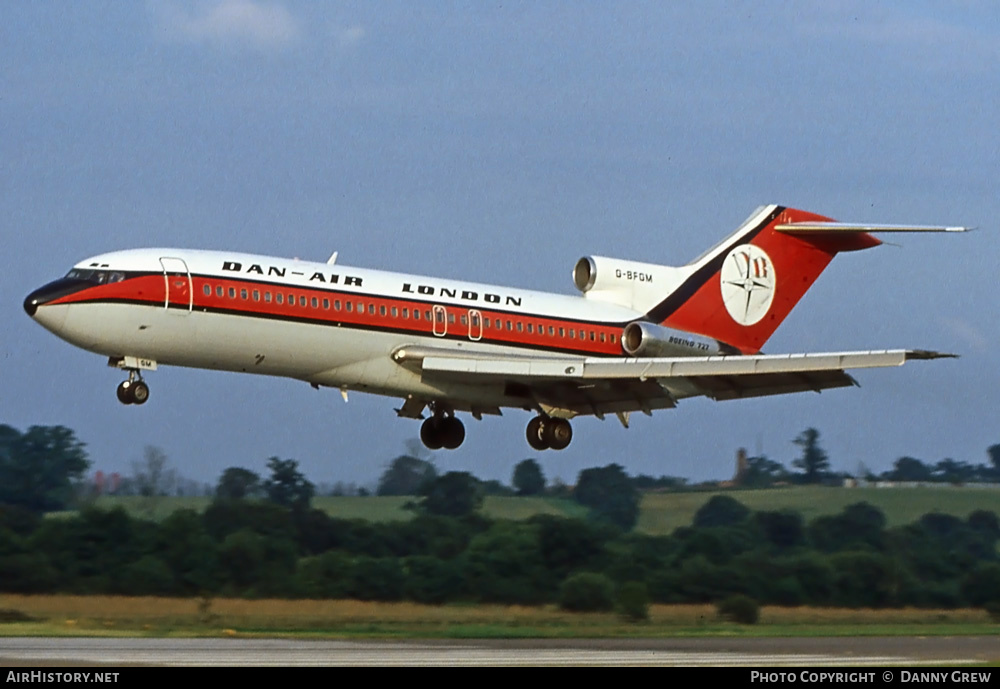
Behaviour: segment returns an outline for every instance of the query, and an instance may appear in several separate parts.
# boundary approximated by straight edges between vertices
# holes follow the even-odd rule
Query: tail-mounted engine
[[[647,322],[636,321],[627,325],[623,331],[621,342],[626,353],[635,357],[668,357],[691,356],[708,356],[739,353],[732,348],[713,339],[667,328]]]
[[[588,299],[615,304],[643,312],[649,310],[676,288],[683,278],[683,271],[673,267],[595,256],[586,256],[578,260],[573,271],[574,284]]]

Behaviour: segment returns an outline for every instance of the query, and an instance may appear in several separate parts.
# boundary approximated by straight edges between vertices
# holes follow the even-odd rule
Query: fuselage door
[[[445,307],[441,305],[434,305],[432,310],[433,314],[433,334],[438,337],[442,337],[446,335],[447,331],[447,316]]]
[[[187,314],[191,312],[193,307],[193,294],[191,274],[186,263],[183,259],[175,257],[161,257],[159,261],[163,270],[165,285],[165,309],[174,313]]]
[[[479,310],[470,309],[468,313],[469,323],[468,338],[473,341],[478,341],[482,338],[483,328],[482,316]]]

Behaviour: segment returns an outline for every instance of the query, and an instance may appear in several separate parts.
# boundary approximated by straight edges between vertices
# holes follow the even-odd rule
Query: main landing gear
[[[465,428],[461,421],[455,417],[453,411],[440,408],[435,408],[431,417],[425,420],[421,426],[420,434],[421,440],[425,446],[432,450],[444,448],[449,450],[458,448],[465,439]]]
[[[150,393],[148,385],[142,380],[138,370],[133,369],[129,369],[129,377],[119,385],[116,392],[119,401],[124,405],[133,404],[140,405],[145,403],[148,399]]]
[[[442,406],[432,407],[432,416],[424,421],[420,430],[420,438],[424,445],[431,450],[444,449],[457,449],[465,439],[465,428],[461,421],[455,417],[453,410]],[[528,443],[535,451],[548,449],[559,450],[565,449],[571,442],[573,433],[569,420],[540,415],[532,419],[528,424],[526,434]]]
[[[528,443],[534,450],[543,450],[548,449],[561,450],[567,447],[572,439],[572,428],[568,420],[540,415],[532,419],[528,424],[526,434]]]

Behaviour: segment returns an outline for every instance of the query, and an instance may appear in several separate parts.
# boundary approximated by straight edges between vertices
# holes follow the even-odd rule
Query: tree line
[[[1000,564],[997,553],[1000,523],[994,511],[975,511],[966,518],[930,513],[910,525],[888,528],[883,512],[863,502],[809,521],[794,511],[753,511],[731,496],[713,496],[695,515],[691,524],[663,537],[635,533],[642,483],[615,464],[583,470],[573,487],[556,487],[555,494],[580,504],[588,516],[574,519],[541,514],[522,521],[489,519],[479,511],[486,492],[499,489],[463,471],[438,474],[430,461],[405,454],[387,465],[377,492],[412,496],[413,520],[388,524],[334,518],[310,505],[316,490],[291,459],[270,458],[267,479],[237,466],[224,471],[212,502],[203,512],[179,509],[160,522],[90,506],[56,519],[42,517],[45,510],[62,506],[87,467],[83,447],[67,429],[35,427],[17,435],[0,426],[0,479],[26,472],[16,484],[0,483],[0,590],[7,592],[190,596],[341,598],[429,603],[476,602],[531,604],[557,603],[571,609],[603,609],[622,600],[679,603],[717,602],[738,595],[763,604],[862,607],[910,606],[933,607],[1000,605]],[[526,460],[515,466],[510,491],[527,496],[550,490],[537,462]],[[41,480],[18,463],[27,456],[41,467],[64,466],[63,480]]]
[[[792,441],[800,448],[801,455],[792,461],[792,470],[764,455],[741,458],[734,481],[738,485],[757,488],[789,484],[841,484],[847,479],[865,482],[967,484],[1000,482],[1000,444],[991,445],[986,451],[989,464],[974,464],[946,458],[935,463],[931,463],[907,456],[897,458],[891,470],[875,473],[861,463],[853,473],[832,471],[829,456],[819,443],[820,432],[814,428],[808,428]]]
[[[24,432],[0,423],[0,504],[16,505],[38,513],[70,508],[103,488],[85,479],[91,463],[84,446],[72,430],[62,426],[33,426]],[[876,474],[860,465],[854,475],[831,471],[829,457],[819,444],[819,431],[810,427],[793,441],[802,452],[792,463],[792,471],[763,455],[741,459],[733,483],[738,486],[757,488],[788,484],[841,483],[845,478],[878,481],[962,484],[1000,482],[1000,443],[986,449],[990,464],[972,464],[947,458],[931,464],[909,456],[896,459],[891,470]],[[297,462],[272,456],[266,464],[272,476],[266,478],[244,467],[228,467],[214,488],[181,477],[167,465],[166,455],[156,447],[145,447],[142,462],[134,462],[132,475],[120,480],[113,493],[123,495],[161,496],[202,494],[223,497],[270,497],[283,504],[294,498],[274,496],[275,491],[288,491],[297,499],[310,499],[322,490],[300,475],[298,485],[286,485],[288,476],[297,474]],[[425,481],[438,475],[432,462],[418,457],[419,451],[411,448],[411,452],[395,458],[387,467],[373,492],[377,495],[417,495]],[[526,459],[515,466],[510,487],[498,481],[478,481],[479,490],[487,494],[567,496],[571,491],[557,481],[549,486],[536,460]],[[642,475],[620,479],[638,490],[662,489],[681,490],[691,487],[685,478]],[[339,483],[321,492],[336,495],[368,495],[371,491]]]
[[[861,607],[913,606],[932,607],[984,606],[997,601],[1000,584],[997,550],[1000,522],[993,511],[975,511],[965,519],[933,512],[906,526],[888,528],[882,511],[864,502],[806,522],[798,512],[752,511],[732,497],[716,495],[697,512],[691,524],[663,537],[627,531],[608,520],[538,515],[523,521],[492,520],[473,510],[459,516],[434,515],[422,503],[412,520],[387,524],[336,518],[304,505],[284,506],[268,500],[218,498],[202,512],[178,509],[160,523],[131,516],[122,509],[86,508],[74,515],[52,520],[8,505],[0,509],[0,589],[6,592],[187,596],[341,598],[429,603],[480,602],[530,605],[563,602],[582,587],[607,600],[630,587],[655,603],[714,603],[737,593],[768,604]],[[424,500],[453,481],[444,475],[432,483]]]

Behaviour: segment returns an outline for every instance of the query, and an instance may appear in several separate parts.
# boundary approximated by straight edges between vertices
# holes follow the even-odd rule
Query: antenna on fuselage
[[[338,253],[340,252],[334,251],[327,261],[327,264],[331,265],[335,264],[338,256]]]

